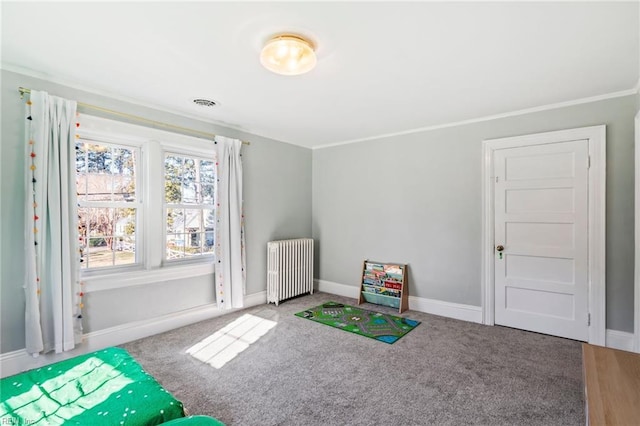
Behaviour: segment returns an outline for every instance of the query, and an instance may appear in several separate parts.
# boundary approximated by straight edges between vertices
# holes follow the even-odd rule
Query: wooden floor
[[[583,344],[583,360],[585,384],[587,419],[588,424],[593,426],[608,425],[640,425],[640,354],[585,344]]]

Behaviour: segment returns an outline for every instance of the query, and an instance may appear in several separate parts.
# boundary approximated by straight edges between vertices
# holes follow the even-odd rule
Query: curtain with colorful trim
[[[217,161],[216,210],[215,245],[215,279],[217,306],[222,309],[237,308],[243,307],[246,277],[246,267],[244,231],[243,199],[241,150],[242,144],[240,140],[217,136],[213,139],[216,146]]]
[[[27,128],[25,133],[27,141],[27,208],[26,235],[27,244],[25,281],[26,307],[26,351],[35,356],[41,352],[72,350],[82,337],[81,314],[81,284],[79,280],[80,253],[78,240],[75,172],[76,102],[50,96],[46,92],[32,91],[27,106]]]

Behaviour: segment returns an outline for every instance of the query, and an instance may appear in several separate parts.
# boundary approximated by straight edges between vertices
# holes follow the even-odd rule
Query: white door
[[[588,340],[588,179],[589,140],[572,141],[494,150],[495,198],[495,280],[495,323],[501,325],[584,341]]]

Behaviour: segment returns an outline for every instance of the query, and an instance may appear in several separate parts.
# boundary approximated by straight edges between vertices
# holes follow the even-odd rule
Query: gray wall
[[[361,263],[365,258],[410,263],[410,295],[476,306],[481,306],[481,140],[602,124],[607,124],[607,260],[607,328],[633,333],[634,211],[634,137],[633,120],[636,109],[636,95],[619,98],[490,121],[315,150],[313,155],[313,236],[318,240],[316,276],[320,279],[354,286],[358,286]]]
[[[266,290],[266,242],[273,239],[311,236],[311,150],[199,121],[85,92],[46,81],[3,70],[1,74],[1,120],[0,181],[1,189],[0,212],[0,251],[2,255],[0,267],[0,353],[21,349],[24,345],[24,313],[23,266],[24,248],[23,239],[25,193],[24,188],[24,100],[20,99],[17,90],[18,86],[47,91],[51,94],[140,116],[154,120],[251,141],[251,145],[243,147],[244,188],[247,271],[247,295]],[[103,291],[86,294],[84,332],[91,332],[132,321],[141,320],[214,302],[213,276],[204,276],[185,280],[163,282],[137,287]],[[80,112],[96,113],[90,110]]]
[[[307,149],[116,100],[3,70],[1,74],[0,215],[0,353],[24,348],[23,238],[24,214],[24,187],[23,101],[17,94],[17,86],[46,90],[52,94],[137,115],[156,120],[251,141],[251,146],[243,148],[247,257],[247,294],[265,291],[266,242],[275,239],[312,236],[316,239],[316,276],[320,279],[357,286],[360,265],[364,258],[410,262],[410,293],[415,296],[480,306],[481,160],[481,140],[486,139],[601,124],[607,124],[607,328],[631,332],[633,328],[633,172],[633,118],[640,105],[640,96],[632,96],[502,119],[312,151]],[[86,295],[85,333],[136,321],[214,302],[211,276],[96,292]]]

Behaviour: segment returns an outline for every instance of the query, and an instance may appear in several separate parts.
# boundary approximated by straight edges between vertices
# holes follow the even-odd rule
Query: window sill
[[[212,274],[214,273],[214,265],[212,261],[205,263],[193,263],[186,265],[167,266],[151,270],[143,270],[90,276],[82,278],[84,285],[84,292],[89,293],[111,290],[121,288],[130,287],[180,279]]]

